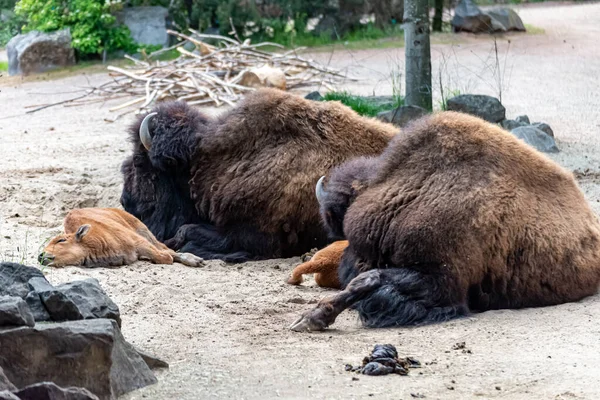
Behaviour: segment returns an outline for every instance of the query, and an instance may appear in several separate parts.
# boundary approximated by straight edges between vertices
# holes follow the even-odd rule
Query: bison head
[[[90,255],[90,241],[86,239],[91,227],[88,223],[80,226],[75,233],[63,234],[57,236],[53,238],[38,257],[38,261],[43,265],[47,265],[55,267],[63,267],[69,265],[77,266],[84,265],[86,260]]]
[[[317,183],[316,188],[316,194],[320,207],[321,217],[331,239],[334,240],[341,240],[345,238],[344,229],[344,218],[347,210],[361,191],[367,187],[370,179],[375,174],[376,159],[364,157],[360,157],[344,164],[332,170],[326,184],[325,181],[325,176],[321,177]]]
[[[133,155],[123,163],[121,170],[124,176],[124,186],[121,198],[121,203],[124,209],[142,221],[159,240],[163,241],[174,236],[178,228],[183,224],[195,222],[195,208],[190,196],[189,185],[191,165],[202,135],[207,129],[208,120],[196,110],[181,102],[173,102],[160,105],[147,115],[139,118],[130,128],[131,140],[133,144]]]

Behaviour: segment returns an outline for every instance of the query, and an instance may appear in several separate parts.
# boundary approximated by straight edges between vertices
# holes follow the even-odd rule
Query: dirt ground
[[[329,292],[316,287],[312,278],[298,288],[283,283],[300,258],[230,265],[215,261],[200,269],[142,263],[116,269],[45,269],[53,283],[95,276],[121,309],[124,335],[130,342],[169,361],[170,369],[158,373],[159,384],[125,395],[125,399],[292,398],[331,399],[373,398],[408,399],[421,395],[434,399],[496,398],[559,399],[600,399],[600,323],[594,318],[600,314],[600,296],[595,296],[580,302],[545,308],[488,312],[443,324],[409,329],[363,329],[354,312],[345,311],[331,328],[322,333],[300,334],[286,329],[298,316]],[[74,97],[82,87],[107,80],[105,73],[31,82],[5,77],[0,79],[0,259],[33,265],[42,242],[60,230],[64,214],[73,207],[117,206],[121,188],[120,164],[130,150],[124,132],[131,118],[108,123],[110,104],[97,103],[78,107],[55,107],[25,116],[26,107]],[[524,22],[546,30],[543,34],[511,34],[497,39],[502,76],[502,99],[510,118],[524,113],[534,120],[551,124],[562,152],[551,157],[579,175],[581,186],[595,210],[600,212],[600,73],[600,3],[519,8]],[[434,81],[439,81],[440,64],[445,90],[499,95],[493,72],[493,41],[489,37],[465,35],[456,38],[448,35],[437,38],[433,50]],[[313,58],[344,68],[364,81],[347,84],[348,89],[366,94],[390,94],[394,86],[389,73],[402,69],[403,50],[399,49],[319,52]],[[366,377],[344,371],[345,363],[358,364],[376,343],[393,343],[402,356],[415,356],[424,366],[406,376]],[[469,352],[451,349],[457,342],[465,342]]]

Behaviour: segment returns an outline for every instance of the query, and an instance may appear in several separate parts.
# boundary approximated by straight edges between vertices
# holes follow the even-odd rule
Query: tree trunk
[[[419,106],[431,111],[432,109],[432,87],[430,42],[428,8],[428,0],[405,0],[404,22],[405,40],[406,93],[405,104]]]
[[[442,30],[443,12],[444,0],[435,0],[435,4],[434,5],[435,9],[435,13],[433,19],[432,30],[435,32],[441,32]]]

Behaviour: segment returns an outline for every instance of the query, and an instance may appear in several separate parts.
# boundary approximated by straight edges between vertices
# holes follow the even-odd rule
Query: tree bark
[[[442,30],[443,12],[444,0],[435,0],[434,7],[435,11],[433,19],[432,30],[435,32],[441,32]]]
[[[406,90],[405,104],[419,106],[431,111],[432,109],[432,89],[431,66],[430,40],[428,7],[428,0],[405,0],[404,15],[406,78],[405,76]]]

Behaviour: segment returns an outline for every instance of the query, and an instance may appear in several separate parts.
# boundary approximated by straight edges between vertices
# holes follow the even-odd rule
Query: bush
[[[15,7],[16,14],[25,19],[26,23],[23,27],[23,32],[37,30],[46,32],[70,28],[73,48],[81,55],[97,55],[105,52],[109,53],[118,50],[135,51],[136,46],[127,27],[118,25],[113,14],[122,7],[120,0],[49,0],[45,1],[33,0],[20,0]]]

